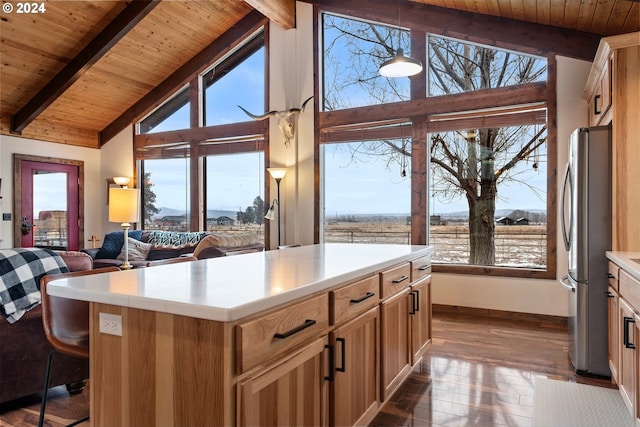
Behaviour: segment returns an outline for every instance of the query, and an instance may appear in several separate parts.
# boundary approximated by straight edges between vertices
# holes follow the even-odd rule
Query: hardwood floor
[[[379,413],[370,425],[379,426],[532,426],[534,379],[538,376],[612,388],[617,387],[610,380],[584,377],[575,374],[568,358],[568,333],[566,327],[521,320],[504,319],[452,313],[433,313],[433,343],[420,364],[415,367],[410,376]]]
[[[433,344],[420,364],[415,367],[411,375],[378,414],[370,426],[530,426],[533,409],[533,383],[536,376],[614,388],[612,381],[578,376],[571,368],[568,358],[568,337],[566,328],[550,324],[544,324],[518,319],[503,319],[467,314],[434,312],[433,325]],[[88,414],[88,387],[81,395],[69,396],[62,386],[52,392],[47,407],[46,425],[54,427],[63,426]],[[0,427],[37,426],[39,411],[39,395],[0,405]],[[80,426],[90,425],[87,421]]]

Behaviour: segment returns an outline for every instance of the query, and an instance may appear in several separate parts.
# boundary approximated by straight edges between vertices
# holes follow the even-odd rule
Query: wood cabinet
[[[612,251],[640,251],[640,221],[637,221],[637,214],[640,210],[640,192],[637,188],[637,184],[640,180],[640,144],[638,135],[640,135],[640,83],[640,33],[636,32],[603,38],[596,54],[585,88],[584,97],[590,105],[589,125],[611,125],[612,129]]]
[[[325,368],[324,356],[327,343],[326,337],[317,340],[289,356],[279,363],[275,364],[243,381],[238,386],[238,425],[245,426],[327,426],[326,393],[326,384],[324,380]]]
[[[211,320],[150,310],[91,302],[91,334],[92,426],[127,425],[204,425],[277,426],[284,425],[335,426],[368,425],[382,405],[405,379],[431,342],[430,257],[422,257],[415,260],[408,259],[381,271],[373,268],[352,280],[342,283],[338,282],[287,302],[231,321]],[[121,316],[123,329],[122,337],[99,333],[99,313],[108,313]]]
[[[331,335],[334,351],[334,375],[331,387],[331,426],[341,426],[367,425],[377,412],[379,404],[378,383],[379,368],[378,363],[379,326],[378,305],[354,319],[336,328]]]
[[[636,315],[632,307],[623,299],[619,299],[619,319],[621,326],[622,333],[620,347],[620,362],[618,380],[618,386],[624,402],[629,410],[632,414],[636,414],[636,369],[637,353],[636,346],[637,342],[635,330]]]
[[[612,378],[618,385],[619,391],[626,406],[636,420],[636,425],[640,425],[640,290],[640,281],[635,279],[623,269],[610,262],[609,269],[609,293],[614,295],[614,298],[609,297],[609,340],[609,361],[612,373]],[[617,304],[615,317],[611,312],[616,304],[611,302],[615,300]]]
[[[609,283],[607,295],[608,299],[608,351],[609,365],[613,382],[617,382],[619,361],[619,340],[620,336],[619,319],[619,284],[618,286],[619,267],[615,264],[609,261],[608,266],[608,281]]]
[[[429,276],[412,283],[410,292],[411,298],[411,308],[409,312],[410,347],[411,363],[412,366],[419,362],[431,343],[432,332],[431,325],[431,277]]]
[[[406,287],[381,303],[381,396],[384,401],[394,392],[411,370],[411,363],[409,349],[409,339],[410,335],[409,328],[409,288]]]

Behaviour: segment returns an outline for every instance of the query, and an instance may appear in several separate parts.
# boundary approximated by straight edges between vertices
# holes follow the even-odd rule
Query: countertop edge
[[[432,254],[435,249],[431,246],[426,246],[413,252],[392,257],[387,260],[337,276],[314,282],[281,294],[274,295],[231,308],[214,307],[209,305],[171,301],[139,296],[107,293],[99,293],[85,289],[73,288],[57,284],[55,280],[50,282],[47,288],[49,295],[85,301],[160,312],[165,313],[222,322],[233,322],[304,298],[357,279],[371,273],[378,272],[397,264]]]

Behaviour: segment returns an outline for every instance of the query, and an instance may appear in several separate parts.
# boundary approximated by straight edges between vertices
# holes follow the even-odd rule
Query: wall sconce
[[[278,208],[277,214],[278,232],[278,246],[282,245],[281,244],[281,235],[280,204],[280,183],[282,179],[286,174],[287,170],[286,168],[267,168],[267,169],[271,176],[275,179],[277,186],[277,200],[275,198],[265,216],[266,219],[270,220],[274,220],[275,204]]]

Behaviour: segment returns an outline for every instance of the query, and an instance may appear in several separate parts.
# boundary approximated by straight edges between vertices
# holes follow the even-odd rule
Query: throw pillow
[[[139,261],[146,260],[150,250],[151,250],[152,244],[142,242],[132,238],[128,238],[128,261]],[[122,249],[120,253],[117,257],[118,260],[124,260],[124,243]]]
[[[104,240],[102,246],[96,255],[96,259],[116,259],[120,253],[123,245],[124,245],[124,231],[117,231],[115,232],[108,233],[104,236]],[[143,231],[141,230],[128,230],[128,236],[136,240],[141,240]]]
[[[258,243],[258,237],[257,233],[228,234],[224,233],[213,233],[215,234],[210,234],[203,238],[194,250],[193,254],[197,259],[201,253],[207,249],[212,247],[225,248],[234,248]]]

